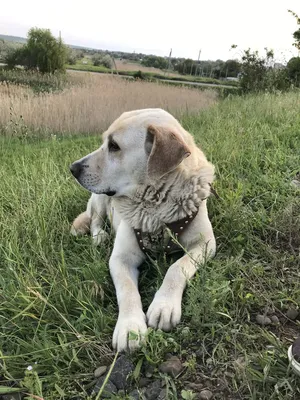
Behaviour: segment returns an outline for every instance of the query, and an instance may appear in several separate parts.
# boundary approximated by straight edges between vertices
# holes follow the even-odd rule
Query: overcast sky
[[[229,51],[232,44],[238,44],[240,49],[250,48],[262,50],[266,47],[274,49],[276,57],[280,62],[283,58],[282,52],[287,60],[298,53],[292,45],[292,33],[298,28],[294,17],[286,11],[291,9],[300,15],[300,0],[183,0],[178,1],[162,0],[55,0],[46,1],[40,0],[0,0],[0,34],[26,36],[28,29],[33,26],[50,29],[56,37],[61,30],[62,37],[66,43],[103,49],[150,53],[164,56],[168,54],[172,47],[174,57],[189,57],[197,60],[200,47],[202,50],[201,59],[225,59],[238,57],[237,51]]]

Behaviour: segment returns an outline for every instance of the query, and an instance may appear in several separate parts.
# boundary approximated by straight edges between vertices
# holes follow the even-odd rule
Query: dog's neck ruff
[[[162,179],[154,185],[149,184],[139,186],[135,194],[131,198],[127,197],[118,198],[114,199],[114,203],[121,216],[133,229],[152,234],[156,234],[164,227],[168,224],[175,223],[196,214],[201,204],[210,194],[210,175],[206,176],[205,170],[203,174],[190,177],[185,176],[181,173],[174,173],[172,177],[168,177],[168,179]]]

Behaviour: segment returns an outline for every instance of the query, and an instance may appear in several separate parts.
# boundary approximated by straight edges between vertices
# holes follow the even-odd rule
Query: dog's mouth
[[[110,190],[106,192],[103,192],[103,194],[104,194],[111,197],[112,195],[113,197],[116,193],[116,191]]]
[[[100,195],[101,194],[106,195],[110,197],[115,195],[116,193],[116,191],[114,190],[108,189],[110,190],[93,190],[93,189],[89,187],[86,189],[93,193]]]

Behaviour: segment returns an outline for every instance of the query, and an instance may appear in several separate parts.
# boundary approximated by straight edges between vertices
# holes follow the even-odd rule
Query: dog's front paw
[[[109,240],[109,234],[105,231],[102,229],[100,229],[97,233],[92,232],[92,236],[93,242],[95,246],[98,246],[106,244]]]
[[[169,331],[179,323],[181,318],[181,294],[173,295],[175,294],[170,295],[162,293],[158,291],[155,296],[148,310],[147,315],[148,326],[153,328],[157,328],[161,329],[165,331]]]
[[[136,350],[139,346],[144,337],[147,330],[146,319],[145,315],[141,309],[140,311],[131,313],[131,315],[119,315],[117,323],[114,330],[113,339],[113,348],[120,352],[128,350],[132,351]]]

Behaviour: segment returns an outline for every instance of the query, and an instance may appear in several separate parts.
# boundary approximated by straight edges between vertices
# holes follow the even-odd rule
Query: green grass
[[[70,70],[74,70],[90,72],[109,73],[110,73],[113,71],[103,66],[95,66],[91,64],[76,64],[74,65],[67,65],[66,68]]]
[[[300,224],[299,220],[300,210],[299,191],[291,187],[290,182],[299,168],[300,131],[299,92],[282,95],[263,95],[228,98],[212,109],[197,115],[186,115],[182,121],[186,129],[193,133],[210,160],[216,165],[217,179],[215,187],[221,199],[210,198],[209,210],[218,244],[217,257],[201,268],[184,293],[182,323],[172,333],[151,332],[146,346],[133,357],[134,362],[150,363],[157,367],[167,352],[176,352],[185,362],[185,370],[172,387],[173,398],[178,398],[188,379],[211,385],[216,399],[288,400],[300,398],[299,379],[288,369],[287,350],[294,337],[299,334],[299,323],[282,319],[281,325],[262,328],[255,323],[255,316],[269,306],[281,318],[290,304],[300,304],[299,272]],[[114,289],[107,266],[112,244],[107,248],[93,248],[89,237],[75,239],[69,235],[70,221],[85,208],[89,194],[75,183],[68,171],[68,164],[98,147],[99,137],[71,138],[53,140],[21,139],[0,139],[0,172],[1,213],[0,246],[0,346],[1,386],[25,387],[24,391],[48,399],[88,399],[88,386],[93,380],[93,371],[97,366],[111,362],[113,355],[110,349],[111,338],[117,315],[117,306]],[[162,280],[167,264],[162,258],[152,265],[146,264],[142,269],[140,286],[145,310]],[[26,370],[29,365],[34,366],[32,371]]]

